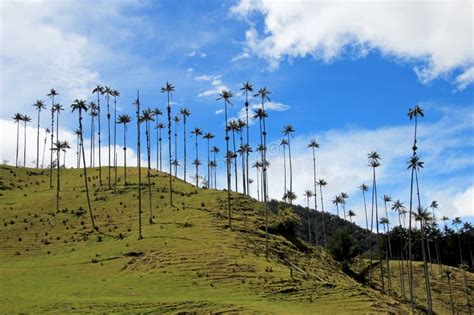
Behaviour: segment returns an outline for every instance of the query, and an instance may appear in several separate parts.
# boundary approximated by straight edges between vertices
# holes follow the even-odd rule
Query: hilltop
[[[215,190],[198,188],[174,178],[174,208],[167,203],[167,174],[153,171],[152,186],[153,224],[148,224],[147,187],[143,186],[143,240],[138,240],[137,182],[137,168],[129,168],[127,177],[132,181],[128,186],[123,186],[120,168],[117,190],[108,190],[106,184],[99,186],[98,169],[88,170],[94,214],[101,233],[93,232],[88,217],[81,169],[61,170],[61,190],[60,211],[56,212],[56,189],[50,189],[48,171],[1,166],[0,171],[0,271],[2,282],[0,286],[1,308],[6,313],[33,312],[158,312],[254,312],[307,314],[336,312],[341,313],[408,312],[408,306],[358,282],[341,271],[340,265],[323,249],[311,246],[303,240],[287,238],[283,235],[270,234],[270,253],[268,261],[264,255],[263,205],[244,195],[232,193],[233,228],[227,226],[226,192]],[[270,214],[270,222],[274,227],[285,214],[281,208],[282,213]]]

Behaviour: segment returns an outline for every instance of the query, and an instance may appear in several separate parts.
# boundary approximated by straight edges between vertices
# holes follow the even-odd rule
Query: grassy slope
[[[167,176],[154,172],[152,201],[155,224],[148,224],[147,189],[143,190],[143,204],[144,240],[137,241],[137,212],[136,183],[125,188],[121,186],[117,193],[98,187],[97,170],[92,171],[93,206],[97,223],[104,234],[99,242],[98,233],[92,233],[87,212],[81,216],[75,214],[80,207],[86,208],[81,170],[62,170],[62,187],[60,213],[55,212],[55,189],[50,190],[47,170],[42,174],[35,171],[1,166],[0,227],[0,308],[6,313],[25,312],[65,311],[98,312],[172,312],[197,310],[201,312],[219,311],[289,313],[295,314],[340,312],[361,313],[384,311],[407,311],[406,306],[358,283],[339,271],[338,265],[322,250],[314,248],[311,254],[303,254],[283,237],[271,235],[270,242],[271,253],[269,262],[264,257],[264,234],[261,230],[263,213],[262,205],[247,197],[233,193],[233,230],[227,229],[226,193],[213,190],[197,189],[176,179],[175,207],[169,207],[166,189]],[[292,280],[284,256],[306,271],[307,275],[295,272]],[[128,178],[135,182],[137,169],[130,169]],[[131,252],[144,252],[140,257],[126,256]],[[116,238],[121,233],[124,239]],[[118,170],[121,181],[122,170]]]
[[[449,289],[447,281],[442,272],[438,264],[428,264],[430,283],[432,294],[433,309],[436,314],[452,314],[452,310],[450,302]],[[466,302],[466,296],[464,292],[463,279],[462,271],[458,268],[447,266],[441,266],[444,270],[449,269],[453,273],[451,281],[451,286],[455,311],[459,314],[469,314]],[[415,290],[415,299],[418,304],[425,308],[427,304],[427,299],[425,287],[423,266],[422,262],[413,262],[413,270]],[[391,279],[391,285],[392,293],[401,300],[403,299],[400,278],[400,265],[399,261],[390,261]],[[474,274],[470,272],[465,272],[467,283],[468,293],[470,297],[471,305],[471,311],[474,310],[473,306],[474,298],[472,292],[474,292]],[[407,301],[409,298],[409,285],[407,273],[408,271],[408,261],[403,264],[404,277],[403,277],[406,297]],[[373,270],[375,285],[377,289],[382,290],[380,271],[380,267],[378,264]],[[359,271],[367,267],[370,262],[367,260],[358,260],[353,264],[352,268]],[[386,263],[384,261],[385,283],[386,288],[388,288]]]

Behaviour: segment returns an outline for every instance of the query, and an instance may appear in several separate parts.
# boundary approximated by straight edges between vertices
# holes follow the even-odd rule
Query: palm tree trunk
[[[208,181],[207,186],[209,188],[211,188],[211,176],[210,159],[210,140],[208,137],[207,142],[207,168],[208,172],[207,181]]]
[[[38,170],[39,166],[39,141],[40,119],[40,115],[41,109],[38,110],[37,128],[37,148],[36,163],[36,167]]]
[[[26,167],[26,146],[27,148],[26,143],[26,125],[27,123],[25,119],[24,126],[24,162],[23,160],[24,164],[24,167]]]
[[[426,253],[424,235],[424,230],[423,221],[421,221],[420,226],[421,241],[422,249],[422,253],[423,265],[425,281],[426,290],[428,305],[428,314],[432,314],[431,290],[430,286],[428,269],[427,264]]]
[[[260,191],[259,187],[260,187],[259,179],[260,177],[259,170],[260,169],[256,168],[257,172],[257,201],[260,202]]]
[[[375,168],[373,168],[374,174],[374,195],[375,205],[376,225],[377,238],[378,244],[379,258],[381,274],[382,290],[383,291],[385,291],[384,275],[383,266],[382,253],[380,236],[379,231],[379,226],[378,221],[379,223],[378,211],[377,190]]]
[[[159,160],[160,149],[159,143],[160,145],[160,128],[158,128],[158,122],[157,120],[156,133],[156,150],[157,148],[156,155],[156,169],[159,170],[159,164],[160,158]]]
[[[245,90],[246,100],[245,104],[246,118],[246,138],[247,148],[250,148],[249,133],[249,111],[248,94],[247,90]],[[247,194],[250,195],[250,191],[249,172],[249,150],[247,150],[246,153],[246,171],[247,179],[246,177]]]
[[[50,154],[50,189],[52,189],[53,185],[52,177],[53,169],[53,153],[54,137],[54,115],[53,106],[51,109],[51,135]],[[54,104],[54,96],[52,96],[52,107]]]
[[[283,159],[284,173],[284,192],[283,196],[286,203],[286,196],[285,198],[287,191],[287,181],[286,172],[287,174],[286,167],[286,152],[285,145],[283,145],[283,153],[284,161]]]
[[[41,168],[44,168],[44,161],[46,148],[47,138],[47,134],[46,134],[44,139],[43,152],[42,157],[42,161]],[[18,137],[17,139],[17,152],[18,150]],[[17,138],[18,136],[18,130],[17,132]]]
[[[151,154],[150,133],[150,125],[149,121],[146,121],[146,129],[147,149],[147,153],[148,167],[147,172],[148,182],[148,186],[149,216],[149,223],[152,224],[153,222],[152,208],[151,193]]]
[[[114,140],[113,138],[114,144],[113,156],[114,158],[114,186],[116,189],[117,181],[117,170],[116,143],[116,127],[117,123],[116,118],[116,96],[114,96],[114,120],[113,118],[114,124]]]
[[[99,165],[99,182],[102,187],[102,178],[101,159],[101,121],[100,116],[101,118],[100,109],[100,102],[99,91],[97,91],[97,100],[98,120],[98,146],[99,150],[98,151],[99,155],[98,159]]]
[[[241,160],[242,176],[243,194],[247,195],[246,178],[245,161],[245,157],[244,152],[241,152]],[[240,133],[240,147],[242,151],[243,145],[243,132],[241,128]]]
[[[94,118],[95,117],[91,116],[91,136],[90,143],[91,141],[90,158],[90,167],[93,167],[94,165],[93,161],[94,151],[94,131],[95,133],[94,126]]]
[[[127,126],[124,122],[124,145],[123,149],[124,153],[124,184],[126,187],[127,183],[127,171],[126,154],[127,147],[126,144],[126,134]]]
[[[266,142],[266,130],[265,117],[264,115],[262,120],[263,126],[263,160],[262,171],[263,189],[264,199],[263,197],[265,208],[265,250],[266,258],[268,261],[269,255],[269,251],[268,228],[268,206],[267,199],[268,195],[267,176],[267,166],[266,153],[267,149]],[[262,110],[265,111],[264,103],[264,99],[262,96]]]
[[[159,162],[160,166],[159,168],[162,173],[162,130],[163,129],[159,128]]]
[[[215,161],[214,165],[215,163],[214,174],[214,188],[217,189],[217,168],[216,153],[214,153],[214,163]]]
[[[291,152],[291,146],[290,139],[290,135],[288,132],[288,150],[289,166],[290,184],[290,191],[293,192],[293,187],[292,174],[292,169]],[[290,205],[292,203],[291,199],[290,201]]]
[[[225,130],[226,150],[225,154],[226,158],[226,168],[227,188],[227,192],[228,214],[228,221],[229,229],[231,229],[231,197],[230,193],[231,185],[230,163],[229,148],[228,124],[227,104],[227,100],[224,100],[225,106]]]
[[[384,203],[384,204],[387,221],[387,236],[388,250],[387,265],[388,285],[388,291],[390,295],[391,287],[391,274],[390,265],[389,261],[391,260],[393,256],[392,255],[391,243],[390,234],[390,228],[388,218],[387,204],[385,200]]]
[[[367,211],[366,200],[365,193],[366,192],[362,191],[363,195],[364,207],[365,212],[366,224],[366,229],[369,230],[368,225],[368,218]]]
[[[57,184],[56,205],[56,209],[58,213],[59,211],[59,202],[60,184],[60,148],[59,146],[55,149],[57,149],[57,161],[58,159],[57,168]],[[57,141],[59,141],[58,139]]]
[[[232,130],[233,144],[233,153],[235,154],[234,161],[234,169],[235,187],[235,191],[238,192],[238,185],[237,164],[236,144],[235,136],[235,132],[236,131]]]
[[[110,149],[111,141],[111,135],[110,122],[110,118],[109,101],[110,96],[107,95],[107,110],[108,130],[108,186],[110,190],[111,188],[111,147]]]
[[[141,183],[141,155],[140,128],[141,130],[140,123],[140,111],[139,92],[137,92],[137,109],[136,113],[137,125],[137,157],[138,179],[138,208],[139,230],[139,234],[138,239],[140,240],[143,238],[142,233],[142,206]]]
[[[310,216],[309,199],[309,197],[306,197],[307,201],[307,208],[308,210],[307,214],[308,228],[308,240],[310,244],[312,243],[311,236],[311,231]]]
[[[19,149],[19,126],[20,122],[19,121],[15,122],[17,123],[17,137],[16,154],[16,167],[18,167],[18,163]]]
[[[94,230],[98,230],[98,227],[96,227],[93,215],[92,210],[89,193],[88,184],[87,169],[85,156],[85,152],[83,142],[83,137],[82,116],[82,112],[80,108],[79,110],[79,126],[82,152],[83,162],[83,172],[85,185],[86,193],[88,208],[90,215],[92,225]]]
[[[405,293],[404,276],[404,272],[403,267],[404,263],[403,250],[404,246],[403,245],[403,236],[401,233],[400,241],[400,245],[399,268],[400,286],[402,293],[403,300],[405,303],[406,297]],[[398,215],[399,221],[399,225],[401,229],[402,227],[402,226],[400,214]]]
[[[168,125],[168,143],[169,163],[169,192],[170,206],[173,206],[173,200],[172,195],[173,191],[172,184],[172,157],[171,130],[171,110],[169,96],[169,91],[167,94],[167,105]]]
[[[315,242],[318,247],[319,244],[318,242],[317,227],[316,215],[317,211],[317,184],[316,180],[317,176],[316,165],[315,153],[315,149],[316,148],[312,147],[313,159],[313,176],[314,192],[314,196],[315,216],[315,221],[314,225],[315,231]]]
[[[452,314],[455,315],[455,311],[453,299],[452,293],[451,282],[449,276],[447,280],[448,281],[448,285],[450,298],[450,303],[452,310]]]
[[[408,231],[408,260],[409,262],[408,275],[410,294],[410,301],[412,312],[414,312],[414,289],[413,276],[412,255],[412,251],[411,228],[411,224],[413,201],[413,191],[414,177],[414,173],[415,169],[413,167],[412,169],[411,175],[410,198],[409,210]]]
[[[186,115],[183,115],[183,148],[184,162],[183,160],[184,166],[183,164],[184,171],[183,169],[184,175],[184,180],[186,183],[187,171],[187,167],[186,163],[187,163],[186,137]]]
[[[176,162],[174,165],[174,176],[177,177],[178,159],[178,144],[177,135],[178,137],[177,130],[177,122],[175,122],[175,125],[174,140],[175,141],[174,148],[175,163]]]
[[[195,162],[196,176],[196,187],[199,187],[198,166],[199,168],[198,161],[198,134],[196,134],[195,137],[195,144],[196,158]]]
[[[322,189],[322,185],[320,185],[320,196],[321,204],[322,218],[323,228],[324,242],[324,246],[327,247],[326,227],[325,224],[325,216],[324,207],[323,198]]]

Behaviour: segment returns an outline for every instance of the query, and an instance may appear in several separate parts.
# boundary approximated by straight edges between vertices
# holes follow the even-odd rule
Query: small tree
[[[329,250],[334,259],[342,263],[343,270],[348,270],[350,264],[356,256],[357,256],[358,252],[355,240],[346,232],[338,228],[333,236],[331,242],[329,246]]]

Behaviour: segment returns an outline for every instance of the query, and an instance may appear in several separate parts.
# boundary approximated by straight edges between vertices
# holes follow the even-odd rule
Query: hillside
[[[133,183],[123,187],[120,169],[118,191],[105,189],[106,184],[99,188],[98,170],[89,170],[95,219],[102,233],[93,232],[87,215],[81,170],[61,170],[62,187],[59,213],[55,211],[56,191],[49,189],[49,176],[47,170],[17,169],[1,165],[0,228],[0,307],[6,313],[55,311],[96,312],[254,312],[307,314],[336,312],[340,313],[403,312],[408,310],[407,306],[359,283],[340,271],[340,267],[324,250],[312,247],[302,241],[305,251],[280,235],[270,235],[270,258],[266,261],[264,253],[263,206],[252,199],[238,194],[232,194],[233,230],[227,227],[226,192],[197,188],[175,179],[174,208],[168,205],[166,175],[155,171],[153,175],[152,197],[154,224],[148,224],[147,187],[143,186],[143,240],[137,240],[137,169],[129,169],[128,177]],[[274,221],[278,216],[272,213],[269,220]],[[290,263],[297,267],[290,271]]]

